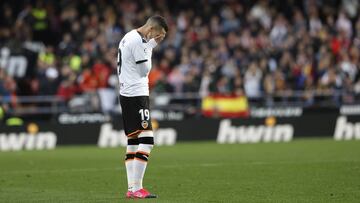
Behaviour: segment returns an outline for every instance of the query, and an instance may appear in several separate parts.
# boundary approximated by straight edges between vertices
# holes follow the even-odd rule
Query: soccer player
[[[122,110],[123,120],[125,133],[128,139],[128,144],[126,150],[126,156],[125,161],[128,185],[128,190],[126,194],[126,198],[156,198],[157,196],[144,189],[142,183],[149,156],[154,144],[154,139],[149,107],[149,96],[148,75],[151,68],[151,61],[152,51],[164,38],[168,29],[167,23],[163,17],[157,15],[149,18],[144,25],[127,33],[122,39],[119,44],[118,55],[118,70],[120,86],[120,102]]]

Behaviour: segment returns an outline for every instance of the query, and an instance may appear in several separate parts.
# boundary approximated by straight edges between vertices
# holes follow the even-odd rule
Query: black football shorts
[[[143,131],[152,130],[152,126],[150,114],[149,103],[149,96],[142,96],[128,97],[120,95],[120,102],[122,110],[122,115],[125,133],[127,137],[135,136],[139,134]]]

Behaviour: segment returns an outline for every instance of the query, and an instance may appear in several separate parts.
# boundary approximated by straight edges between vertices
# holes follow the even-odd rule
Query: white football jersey
[[[122,39],[119,44],[118,53],[118,71],[120,86],[120,95],[129,97],[140,96],[149,96],[149,92],[148,77],[151,67],[151,60],[152,52],[153,48],[157,45],[156,41],[153,39],[146,41],[137,30],[132,30],[125,35]]]

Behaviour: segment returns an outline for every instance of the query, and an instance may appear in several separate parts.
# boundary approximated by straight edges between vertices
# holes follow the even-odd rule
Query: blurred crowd
[[[155,14],[163,15],[167,20],[170,28],[166,38],[154,53],[153,67],[149,75],[151,92],[191,92],[205,95],[212,93],[247,95],[251,99],[256,99],[266,95],[288,95],[302,90],[310,94],[315,91],[331,94],[337,91],[355,93],[360,92],[360,3],[356,0],[305,0],[301,1],[251,0],[236,1],[204,0],[195,1],[187,0],[178,1],[166,0],[125,0],[121,1],[99,0],[82,0],[74,1],[68,0],[28,1],[2,1],[0,11],[0,45],[11,47],[15,50],[25,42],[41,42],[45,46],[38,55],[36,65],[36,74],[23,80],[18,80],[5,72],[6,67],[0,67],[0,95],[58,95],[67,100],[78,94],[95,91],[100,88],[116,88],[117,83],[116,66],[116,59],[118,42],[125,33],[143,24],[148,16]],[[304,93],[304,99],[310,96]],[[355,98],[349,97],[350,102]]]

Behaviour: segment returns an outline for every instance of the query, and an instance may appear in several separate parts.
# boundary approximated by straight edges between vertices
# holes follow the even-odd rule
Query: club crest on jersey
[[[146,121],[142,121],[141,124],[141,125],[145,130],[148,126],[148,122]]]

